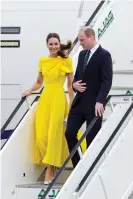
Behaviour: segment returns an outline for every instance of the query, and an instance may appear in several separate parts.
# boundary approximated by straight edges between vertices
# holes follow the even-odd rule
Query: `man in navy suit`
[[[79,30],[78,38],[80,43],[84,50],[81,51],[78,58],[78,62],[76,71],[73,82],[73,88],[76,93],[76,95],[74,99],[68,116],[66,133],[65,133],[70,153],[77,142],[77,135],[78,131],[84,122],[86,121],[87,125],[88,126],[95,116],[100,116],[96,123],[91,130],[86,138],[87,143],[87,147],[88,147],[97,134],[101,127],[102,122],[102,118],[104,111],[104,105],[107,96],[111,88],[112,82],[112,59],[110,53],[106,50],[101,47],[96,41],[95,37],[95,33],[93,29],[88,27],[84,27]],[[76,152],[72,159],[73,165],[75,167],[80,159],[78,152]]]

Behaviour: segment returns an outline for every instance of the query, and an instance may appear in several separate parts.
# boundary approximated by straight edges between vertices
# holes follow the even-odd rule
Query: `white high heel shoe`
[[[53,171],[54,177],[49,181],[45,181],[44,179],[44,185],[49,185],[55,177],[56,173],[56,167],[54,167]]]
[[[44,181],[44,185],[49,185],[52,181],[53,180],[49,181]]]

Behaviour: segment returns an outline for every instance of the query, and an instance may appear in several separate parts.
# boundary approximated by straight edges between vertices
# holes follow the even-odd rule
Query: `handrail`
[[[69,162],[73,156],[76,152],[78,148],[84,139],[88,134],[92,128],[95,124],[96,122],[99,118],[99,115],[98,117],[94,117],[90,124],[89,125],[86,130],[77,143],[67,158],[62,166],[58,171],[55,177],[50,184],[46,190],[44,194],[41,199],[45,199],[47,195],[51,189],[58,178]],[[105,105],[106,107],[106,105],[111,98],[111,94],[107,99]]]
[[[15,108],[5,123],[1,129],[1,138],[6,128],[11,121],[14,117],[20,108],[22,104],[23,104],[27,97],[22,97],[20,101]],[[11,136],[14,131],[22,120],[28,111],[29,109],[23,114],[23,116],[22,117],[15,127],[13,131],[9,137]],[[41,92],[32,92],[31,95],[40,95],[43,89],[43,88],[39,91]],[[40,96],[36,96],[36,97],[31,104],[32,106],[34,102],[38,101],[39,97]],[[8,138],[2,146],[1,149],[4,147],[6,143],[9,139],[10,138]],[[68,91],[65,91],[65,93],[68,93]]]
[[[3,126],[1,130],[1,138],[6,128],[11,121],[14,117],[16,113],[17,113],[19,109],[26,99],[26,97],[23,97],[16,107],[7,120]],[[24,117],[27,113],[29,109],[23,114],[23,116],[22,117],[17,124],[8,138],[7,140],[6,138],[6,140],[2,146],[1,149],[3,148],[11,136],[12,134],[20,123]],[[32,103],[32,104],[40,98],[37,96]]]
[[[130,106],[122,118],[120,122],[112,134],[103,147],[97,156],[89,169],[86,174],[81,181],[78,186],[75,192],[79,192],[79,191],[82,187],[87,179],[90,175],[93,170],[100,159],[104,153],[111,142],[116,135],[119,130],[126,119],[133,108],[133,101]]]
[[[2,134],[5,130],[8,125],[16,114],[24,102],[25,102],[26,98],[27,97],[22,97],[20,101],[15,108],[8,118],[7,120],[1,129],[1,136]],[[42,94],[39,92],[37,93],[32,93],[32,95],[37,94]],[[34,102],[34,101],[33,100],[33,102]]]
[[[50,184],[46,190],[44,194],[41,198],[41,199],[45,199],[51,189],[58,178],[69,162],[77,150],[80,145],[84,139],[88,134],[92,128],[95,124],[96,122],[99,118],[99,115],[98,117],[94,117],[92,121],[91,122],[82,136],[79,140],[78,142],[73,149],[67,158],[62,166],[58,171],[55,177]],[[121,96],[126,96],[124,95],[109,95],[107,98],[105,105],[106,106],[109,101],[112,97]],[[133,102],[132,105],[130,108],[131,109],[133,105]],[[129,96],[133,96],[133,95],[127,95]],[[111,139],[113,139],[112,136]],[[120,128],[119,125],[118,127]]]
[[[8,125],[15,115],[19,109],[26,99],[26,97],[23,97],[19,103],[17,105],[7,120],[1,129],[1,135],[2,135]]]
[[[20,101],[15,108],[8,118],[7,120],[1,129],[1,136],[2,134],[5,130],[6,128],[13,118],[18,111],[19,109],[26,99],[26,97],[22,97]],[[40,95],[43,89],[39,92],[32,92],[31,95]],[[39,97],[37,96],[32,103],[32,104],[36,101],[37,101]],[[65,93],[68,93],[68,91],[65,91]]]

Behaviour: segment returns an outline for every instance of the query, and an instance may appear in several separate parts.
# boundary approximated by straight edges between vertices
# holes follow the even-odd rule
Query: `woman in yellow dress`
[[[62,45],[60,42],[60,36],[56,33],[50,33],[47,37],[46,42],[50,53],[49,56],[41,57],[39,61],[39,65],[38,69],[39,73],[36,83],[32,87],[32,88],[24,92],[23,96],[27,96],[31,94],[32,91],[35,91],[42,87],[44,81],[44,88],[40,98],[37,106],[35,123],[36,133],[36,138],[35,143],[36,141],[35,154],[35,163],[39,164],[43,164],[47,165],[44,182],[47,184],[50,183],[54,176],[54,167],[60,167],[63,163],[69,154],[67,145],[64,134],[65,130],[65,123],[64,121],[68,114],[69,109],[65,93],[63,87],[66,78],[67,76],[68,88],[69,100],[71,106],[74,96],[72,88],[73,72],[72,63],[72,59],[66,56],[64,50],[68,50],[71,46],[69,42],[67,45]]]

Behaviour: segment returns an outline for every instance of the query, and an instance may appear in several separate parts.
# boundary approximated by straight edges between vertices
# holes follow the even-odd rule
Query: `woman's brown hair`
[[[62,57],[63,58],[67,58],[67,56],[65,52],[66,50],[70,50],[72,47],[72,42],[71,41],[67,41],[67,44],[63,44],[61,43],[59,35],[56,33],[49,33],[46,39],[46,40],[48,44],[49,39],[52,38],[57,38],[60,43],[60,49],[58,53],[58,55]]]

